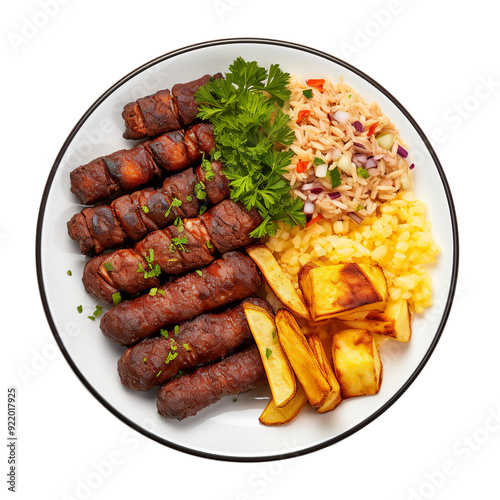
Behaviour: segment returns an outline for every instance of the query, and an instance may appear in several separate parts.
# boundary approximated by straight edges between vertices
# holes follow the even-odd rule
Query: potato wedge
[[[299,284],[312,319],[315,322],[336,317],[345,313],[367,310],[383,310],[388,297],[387,284],[381,268],[365,264],[347,263],[342,264],[314,267],[306,265],[304,271],[299,274]]]
[[[309,312],[303,300],[293,286],[292,282],[279,265],[269,248],[263,244],[256,244],[245,247],[246,251],[261,271],[269,286],[280,300],[284,306],[298,316],[307,320],[311,320]]]
[[[282,425],[288,423],[296,417],[307,403],[308,399],[306,394],[300,383],[297,382],[297,389],[293,398],[285,405],[281,407],[276,406],[276,404],[272,398],[258,419],[263,425]]]
[[[301,383],[311,405],[316,408],[321,406],[330,392],[330,385],[323,374],[322,370],[304,335],[300,329],[293,315],[286,309],[278,309],[275,320],[278,332],[280,342],[298,380]]]
[[[402,298],[395,301],[389,298],[386,304],[384,312],[372,311],[366,311],[342,315],[337,318],[339,323],[345,328],[364,329],[376,334],[393,338],[400,342],[408,342],[411,337],[411,316],[408,301]]]
[[[260,354],[276,407],[281,407],[287,404],[294,397],[296,390],[296,379],[289,362],[280,344],[274,319],[265,309],[245,302],[243,306],[246,317]]]
[[[368,331],[359,329],[348,329],[335,332],[332,337],[332,353],[334,365],[334,371],[340,386],[341,394],[344,399],[363,395],[376,394],[380,389],[382,378],[382,366],[379,354],[373,337]]]
[[[318,332],[312,332],[307,338],[308,343],[317,359],[324,375],[330,386],[330,392],[321,406],[315,409],[320,413],[325,413],[334,409],[342,402],[342,398],[340,390],[340,386],[335,376],[335,374],[323,346],[323,342]]]

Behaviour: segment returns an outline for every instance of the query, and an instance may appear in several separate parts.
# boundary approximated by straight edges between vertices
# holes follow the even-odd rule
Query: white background
[[[447,2],[388,0],[345,2],[318,0],[311,2],[247,0],[133,1],[24,0],[3,5],[1,20],[2,71],[0,221],[2,356],[2,390],[6,401],[7,386],[18,387],[18,466],[17,499],[146,498],[152,496],[238,500],[320,496],[380,500],[490,498],[499,498],[498,467],[500,460],[499,328],[496,319],[498,288],[498,256],[492,235],[498,226],[498,120],[500,88],[497,18],[489,1]],[[172,450],[141,436],[113,416],[84,388],[58,350],[44,315],[39,296],[34,255],[36,221],[42,192],[53,161],[70,131],[87,108],[117,80],[142,64],[169,51],[205,40],[245,36],[287,40],[320,49],[355,65],[383,85],[406,107],[430,138],[444,168],[454,196],[460,229],[460,269],[456,299],[444,333],[424,371],[396,404],[363,430],[335,445],[309,455],[280,462],[230,463],[198,458]],[[1,492],[7,491],[7,447],[1,445]]]

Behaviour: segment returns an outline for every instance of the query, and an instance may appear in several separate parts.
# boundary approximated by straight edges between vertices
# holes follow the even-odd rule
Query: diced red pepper
[[[323,92],[324,90],[323,86],[325,83],[325,79],[310,79],[306,81],[307,85],[311,87],[316,88],[319,92]]]
[[[376,126],[377,128],[378,122],[374,122],[370,127],[367,133],[367,137],[369,137],[374,133]]]
[[[298,113],[296,123],[300,123],[303,119],[307,117],[311,112],[310,110],[300,110]]]
[[[302,173],[306,171],[308,166],[310,162],[309,161],[299,160],[297,163],[296,168],[296,172],[298,173]]]
[[[308,227],[312,225],[325,217],[322,216],[322,214],[319,214],[313,218],[308,222],[306,223],[305,227]]]

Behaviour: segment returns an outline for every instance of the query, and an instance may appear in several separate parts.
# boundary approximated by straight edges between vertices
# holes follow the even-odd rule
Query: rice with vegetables
[[[304,211],[309,219],[321,217],[334,221],[351,218],[359,222],[363,218],[374,214],[381,204],[393,198],[398,191],[412,189],[412,165],[407,161],[408,147],[400,137],[394,124],[382,112],[377,102],[369,104],[341,79],[337,85],[328,79],[304,81],[292,76],[290,87],[291,93],[289,114],[296,139],[290,147],[295,154],[286,177],[292,186],[294,195],[304,200]]]

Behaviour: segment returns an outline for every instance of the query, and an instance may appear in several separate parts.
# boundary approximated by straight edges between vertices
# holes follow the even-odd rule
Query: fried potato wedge
[[[332,337],[332,353],[334,365],[334,371],[340,386],[341,395],[345,399],[365,395],[375,394],[380,390],[383,369],[379,354],[373,337],[368,331],[359,329],[349,329],[336,331]]]
[[[281,407],[278,407],[272,398],[258,419],[262,424],[270,426],[273,425],[282,425],[290,422],[297,416],[307,403],[308,399],[306,394],[300,383],[297,382],[297,389],[295,395],[287,404]]]
[[[294,316],[286,309],[278,309],[275,320],[280,342],[298,380],[302,385],[310,404],[316,409],[321,406],[330,392],[331,388],[324,374],[316,357],[311,349]]]
[[[342,315],[337,318],[339,323],[345,328],[365,329],[372,333],[393,338],[400,342],[408,342],[411,337],[411,316],[408,301],[402,298],[396,300],[388,299],[384,312],[372,311],[366,311]]]
[[[340,390],[340,386],[337,380],[334,372],[323,346],[323,340],[318,332],[313,332],[307,336],[307,341],[318,361],[321,369],[330,386],[330,391],[322,405],[316,409],[318,413],[325,413],[334,409],[342,402],[342,398]]]
[[[314,267],[306,265],[303,271],[299,273],[299,284],[312,319],[315,322],[334,318],[345,313],[367,310],[383,310],[388,297],[387,283],[383,272],[379,266],[372,266],[365,264],[345,263],[334,265]]]
[[[298,316],[307,320],[311,320],[309,312],[303,300],[293,286],[291,281],[277,262],[270,249],[265,244],[256,244],[245,247],[246,251],[261,271],[269,286],[284,306]]]
[[[279,407],[285,406],[294,396],[297,388],[296,383],[296,379],[289,362],[280,344],[274,319],[265,309],[245,302],[243,306],[247,321],[259,351],[267,377],[275,405]]]

